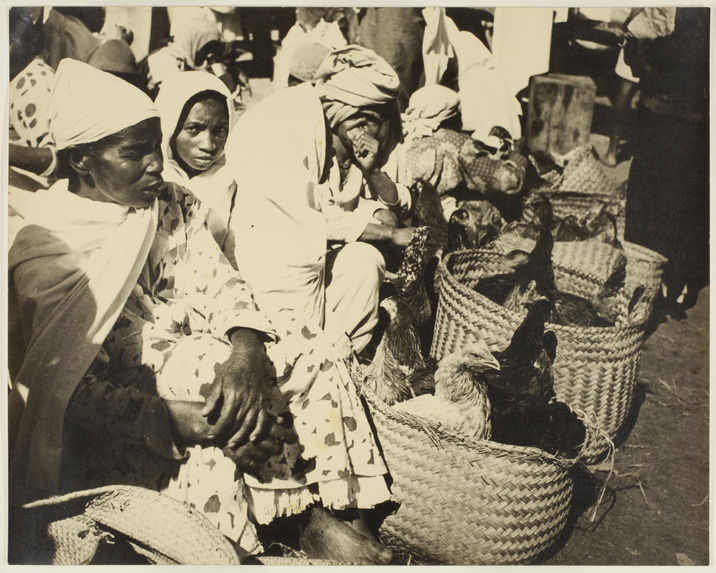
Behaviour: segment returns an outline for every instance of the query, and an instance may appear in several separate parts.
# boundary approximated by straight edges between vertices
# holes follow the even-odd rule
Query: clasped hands
[[[168,401],[167,405],[175,432],[180,441],[188,445],[209,445],[218,447],[246,473],[254,473],[261,462],[280,452],[284,444],[295,440],[291,418],[288,413],[275,416],[269,410],[273,374],[272,365],[257,332],[245,329],[236,329],[231,335],[232,351],[227,360],[216,369],[216,374],[203,403],[195,402]]]

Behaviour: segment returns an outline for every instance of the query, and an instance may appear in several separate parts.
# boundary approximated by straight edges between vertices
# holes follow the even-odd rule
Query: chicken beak
[[[487,357],[486,360],[486,366],[490,367],[496,371],[500,371],[501,367],[499,362],[494,356],[491,352],[488,359]]]

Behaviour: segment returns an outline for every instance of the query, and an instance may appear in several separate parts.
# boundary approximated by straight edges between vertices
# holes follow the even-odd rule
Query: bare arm
[[[43,147],[35,148],[9,143],[9,165],[40,175],[44,173],[50,166],[53,162],[53,154],[51,149],[47,147]]]

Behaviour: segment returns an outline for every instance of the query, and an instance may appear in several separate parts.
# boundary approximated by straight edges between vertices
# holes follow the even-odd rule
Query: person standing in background
[[[634,158],[630,170],[627,192],[625,238],[659,252],[668,258],[663,277],[666,313],[677,318],[685,318],[685,310],[694,305],[699,290],[708,283],[709,265],[709,8],[676,8],[673,31],[665,35],[645,34],[643,29],[660,27],[666,20],[658,15],[650,17],[645,13],[636,23],[633,18],[629,30],[643,30],[637,35],[634,31],[625,48],[625,60],[640,79],[640,94],[633,136]]]
[[[424,69],[422,49],[425,21],[419,8],[379,7],[368,7],[359,25],[357,43],[372,50],[388,62],[398,75],[400,82],[400,92],[398,98],[398,104],[401,112],[406,109],[411,95],[424,84]]]

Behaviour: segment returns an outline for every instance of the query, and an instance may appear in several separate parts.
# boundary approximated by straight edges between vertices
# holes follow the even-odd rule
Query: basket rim
[[[473,253],[477,255],[484,254],[500,254],[496,251],[487,249],[465,249],[451,252],[439,260],[438,267],[441,282],[445,277],[453,283],[454,288],[471,293],[471,296],[479,297],[489,310],[494,312],[506,320],[516,321],[522,319],[521,315],[507,309],[460,282],[453,274],[448,267],[448,263],[456,255],[463,255]],[[556,335],[560,333],[575,335],[617,334],[634,334],[647,329],[647,320],[635,324],[629,323],[617,324],[610,326],[585,326],[563,325],[546,322],[545,326],[554,331]],[[573,269],[561,267],[560,265],[555,265],[560,271],[580,277],[582,275]],[[592,278],[586,276],[584,278]]]
[[[523,461],[532,461],[550,464],[563,471],[568,470],[581,462],[584,453],[588,450],[595,438],[590,435],[590,428],[587,424],[586,417],[575,412],[585,424],[587,431],[587,437],[581,447],[578,455],[573,458],[567,458],[555,455],[536,447],[505,444],[491,440],[469,437],[442,427],[428,419],[406,412],[393,409],[382,401],[364,385],[359,385],[359,391],[364,397],[368,403],[371,411],[376,410],[389,419],[424,434],[440,449],[442,442],[474,452],[501,457],[510,456]],[[380,432],[377,437],[380,441]]]

